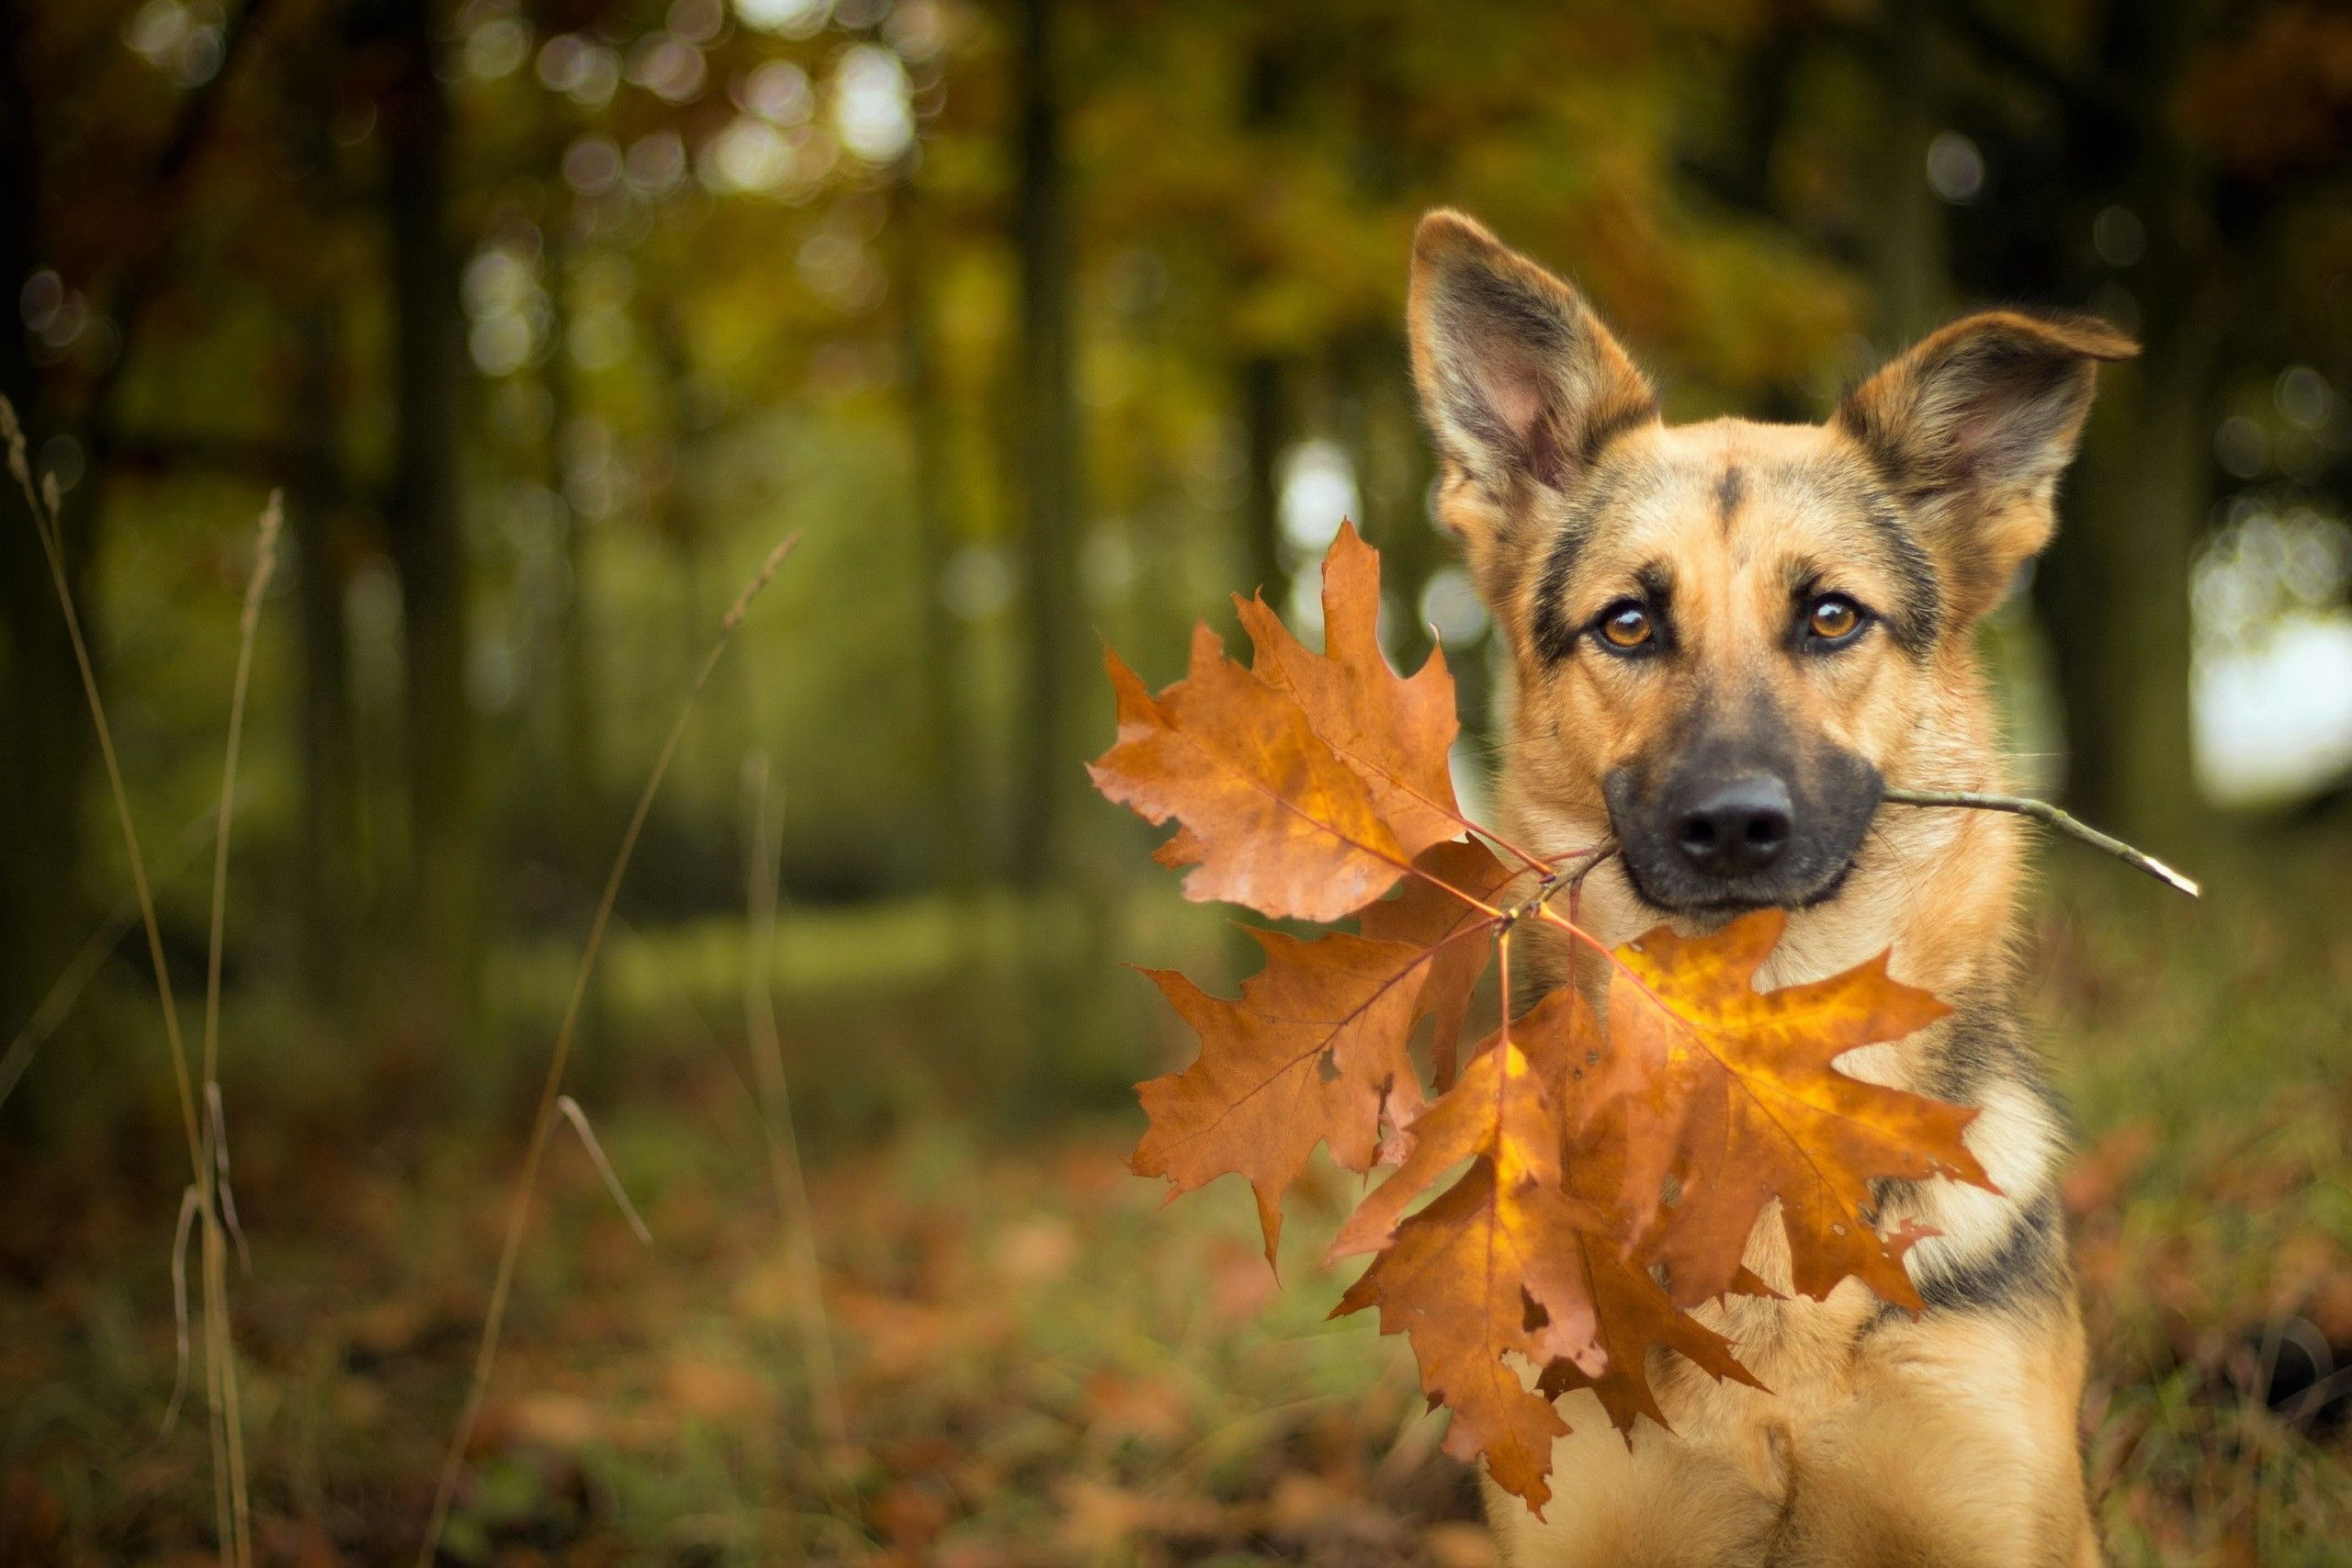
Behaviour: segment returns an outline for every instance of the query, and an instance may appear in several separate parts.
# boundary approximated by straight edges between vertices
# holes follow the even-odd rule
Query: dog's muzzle
[[[1646,902],[1669,911],[1731,910],[1766,907],[1804,908],[1834,897],[1851,868],[1883,794],[1883,780],[1874,766],[1854,753],[1825,747],[1801,763],[1716,752],[1695,755],[1654,775],[1636,763],[1615,768],[1604,778],[1604,795],[1633,889]]]

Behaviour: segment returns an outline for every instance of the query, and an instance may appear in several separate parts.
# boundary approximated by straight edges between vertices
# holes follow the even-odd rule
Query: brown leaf
[[[1916,1309],[1922,1304],[1902,1265],[1902,1254],[1923,1234],[1908,1227],[1888,1237],[1874,1229],[1871,1181],[1944,1175],[1990,1188],[1991,1181],[1960,1136],[1974,1111],[1851,1077],[1831,1067],[1834,1058],[1863,1045],[1899,1039],[1949,1012],[1934,997],[1890,979],[1884,955],[1823,981],[1758,994],[1752,978],[1777,942],[1786,917],[1770,909],[1743,916],[1709,938],[1682,938],[1663,926],[1619,950],[1609,989],[1611,1048],[1593,1091],[1623,1107],[1626,1156],[1623,1199],[1632,1232],[1655,1240],[1644,1256],[1666,1264],[1673,1300],[1686,1306],[1724,1292],[1736,1281],[1748,1235],[1765,1205],[1776,1198],[1789,1241],[1794,1289],[1819,1299],[1851,1274],[1887,1301]],[[1670,1210],[1661,1206],[1669,1178],[1680,1186]]]
[[[1419,1361],[1425,1391],[1455,1412],[1447,1446],[1461,1458],[1483,1453],[1496,1481],[1542,1509],[1550,1438],[1566,1430],[1554,1415],[1531,1409],[1527,1391],[1501,1358],[1513,1353],[1535,1366],[1564,1357],[1596,1373],[1602,1369],[1581,1239],[1605,1229],[1603,1213],[1561,1191],[1560,1113],[1536,1066],[1514,1041],[1499,1032],[1492,1046],[1474,1055],[1458,1082],[1410,1125],[1415,1146],[1402,1168],[1363,1203],[1334,1243],[1333,1257],[1385,1247],[1340,1302],[1340,1314],[1378,1304],[1383,1332],[1406,1332]],[[1405,1208],[1447,1170],[1467,1159],[1474,1162],[1460,1181],[1419,1213],[1399,1222]],[[1529,1017],[1540,1032],[1563,1006],[1547,997]]]
[[[1170,869],[1181,869],[1198,863],[1202,856],[1202,847],[1199,840],[1189,829],[1180,825],[1176,832],[1154,850],[1151,857],[1155,863]]]
[[[1761,1386],[1732,1355],[1730,1342],[1681,1311],[1640,1263],[1627,1258],[1624,1239],[1600,1224],[1581,1229],[1572,1239],[1574,1254],[1558,1266],[1577,1271],[1590,1304],[1599,1355],[1548,1362],[1540,1387],[1552,1397],[1574,1388],[1593,1388],[1613,1424],[1630,1437],[1634,1416],[1641,1414],[1666,1427],[1646,1374],[1651,1348],[1675,1349],[1714,1376]],[[1622,1191],[1625,1161],[1623,1115],[1594,1116],[1578,1089],[1606,1059],[1600,1025],[1582,993],[1562,986],[1513,1027],[1544,1080],[1568,1107],[1561,1184],[1569,1200],[1605,1213]],[[1743,1269],[1736,1287],[1758,1281]]]
[[[1099,790],[1158,824],[1176,817],[1198,845],[1198,862],[1184,884],[1187,897],[1238,902],[1272,917],[1329,921],[1350,914],[1384,893],[1408,870],[1411,855],[1374,807],[1367,786],[1315,734],[1296,703],[1226,658],[1214,634],[1196,627],[1188,675],[1154,698],[1114,653],[1106,659],[1120,716],[1117,739],[1090,770]]]
[[[1183,1071],[1145,1082],[1138,1091],[1151,1123],[1130,1162],[1140,1174],[1167,1177],[1176,1191],[1190,1190],[1225,1173],[1240,1173],[1252,1183],[1271,1262],[1281,1228],[1280,1200],[1317,1142],[1329,1140],[1335,1160],[1351,1170],[1368,1170],[1376,1155],[1383,1102],[1394,1092],[1400,1122],[1419,1108],[1419,1089],[1407,1048],[1425,950],[1339,932],[1311,942],[1276,932],[1254,931],[1269,960],[1235,1002],[1209,996],[1173,972],[1146,971],[1201,1038],[1201,1056]]]
[[[1648,1356],[1653,1347],[1676,1351],[1719,1380],[1736,1381],[1758,1389],[1765,1387],[1734,1355],[1731,1341],[1703,1325],[1675,1303],[1643,1267],[1626,1260],[1611,1238],[1589,1235],[1578,1239],[1579,1261],[1590,1284],[1598,1342],[1605,1356],[1598,1376],[1576,1360],[1562,1358],[1547,1364],[1539,1386],[1551,1398],[1577,1388],[1591,1388],[1614,1425],[1630,1438],[1636,1416],[1645,1416],[1663,1428],[1669,1427],[1647,1378]]]
[[[1261,598],[1235,603],[1254,648],[1253,673],[1296,700],[1314,730],[1369,786],[1374,806],[1411,852],[1458,836],[1468,827],[1457,806],[1451,779],[1450,750],[1459,728],[1454,687],[1440,649],[1408,679],[1391,670],[1378,639],[1380,558],[1350,524],[1343,524],[1323,563],[1322,589],[1326,652],[1318,657],[1297,641]]]
[[[1527,1305],[1521,1285],[1532,1233],[1504,1220],[1494,1163],[1481,1157],[1459,1181],[1399,1226],[1394,1242],[1377,1256],[1333,1311],[1334,1317],[1377,1304],[1382,1333],[1407,1333],[1416,1353],[1424,1393],[1453,1413],[1444,1447],[1464,1461],[1483,1454],[1495,1483],[1522,1497],[1539,1517],[1550,1495],[1547,1483],[1552,1442],[1568,1431],[1547,1397],[1530,1390],[1502,1357],[1528,1350]]]
[[[1467,934],[1492,920],[1479,909],[1446,889],[1455,889],[1493,907],[1524,873],[1505,865],[1488,848],[1475,840],[1437,843],[1423,852],[1414,863],[1429,876],[1408,878],[1396,896],[1364,908],[1358,923],[1365,936],[1416,943],[1434,950],[1417,1003],[1419,1013],[1434,1016],[1431,1053],[1433,1079],[1441,1089],[1453,1081],[1460,1037],[1476,983],[1489,962],[1492,943]]]

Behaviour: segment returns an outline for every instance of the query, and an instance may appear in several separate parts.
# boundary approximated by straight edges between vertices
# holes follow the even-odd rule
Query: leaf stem
[[[1510,964],[1510,944],[1515,921],[1506,920],[1497,928],[1496,936],[1499,1009],[1498,1048],[1505,1052],[1504,1062],[1508,1063],[1508,1054],[1510,1044],[1510,1026],[1513,1005]]]
[[[2200,885],[2159,860],[2115,838],[2093,829],[2052,804],[2030,797],[1965,791],[1939,792],[1888,789],[1882,797],[1888,804],[1921,807],[1959,807],[1996,811],[2025,817],[2054,829],[2132,866],[2191,897],[2200,897]]]

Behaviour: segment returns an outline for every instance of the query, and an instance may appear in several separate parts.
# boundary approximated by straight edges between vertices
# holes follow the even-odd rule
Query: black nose
[[[1792,828],[1792,800],[1786,783],[1770,773],[1746,773],[1702,782],[1686,790],[1672,815],[1669,827],[1674,844],[1691,867],[1709,875],[1733,877],[1761,872],[1780,858],[1787,844]]]

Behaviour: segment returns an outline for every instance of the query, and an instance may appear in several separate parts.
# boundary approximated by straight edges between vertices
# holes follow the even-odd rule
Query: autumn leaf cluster
[[[1156,694],[1112,654],[1118,736],[1091,771],[1101,791],[1156,824],[1179,824],[1154,858],[1184,870],[1188,897],[1233,902],[1276,919],[1354,923],[1312,940],[1257,930],[1266,964],[1228,1000],[1172,972],[1147,972],[1201,1042],[1191,1066],[1139,1087],[1149,1124],[1131,1164],[1183,1192],[1231,1173],[1251,1185],[1271,1262],[1282,1226],[1282,1200],[1320,1143],[1349,1171],[1395,1165],[1340,1230],[1331,1257],[1372,1256],[1337,1311],[1377,1310],[1382,1331],[1408,1337],[1429,1399],[1452,1410],[1447,1446],[1541,1512],[1563,1393],[1585,1388],[1629,1436],[1638,1416],[1665,1424],[1646,1371],[1654,1353],[1676,1352],[1716,1377],[1763,1386],[1691,1309],[1728,1292],[1772,1293],[1741,1261],[1758,1222],[1775,1203],[1791,1266],[1781,1288],[1820,1298],[1850,1276],[1897,1306],[1919,1307],[1902,1257],[1921,1232],[1879,1228],[1874,1183],[1941,1176],[1990,1185],[1960,1137],[1972,1111],[1838,1072],[1841,1054],[1911,1033],[1947,1010],[1929,995],[1890,979],[1884,955],[1828,979],[1760,993],[1752,982],[1781,931],[1778,911],[1751,912],[1701,938],[1662,927],[1612,951],[1575,922],[1575,891],[1609,846],[1546,856],[1524,851],[1465,818],[1450,782],[1456,701],[1442,651],[1408,678],[1392,671],[1379,644],[1379,558],[1348,526],[1323,566],[1324,652],[1307,649],[1260,599],[1238,604],[1254,655],[1243,667],[1204,625],[1195,631],[1186,676]],[[1561,985],[1513,1016],[1512,936],[1540,923],[1586,954],[1592,986]],[[1499,971],[1500,1026],[1463,1053],[1475,993],[1490,964]]]

